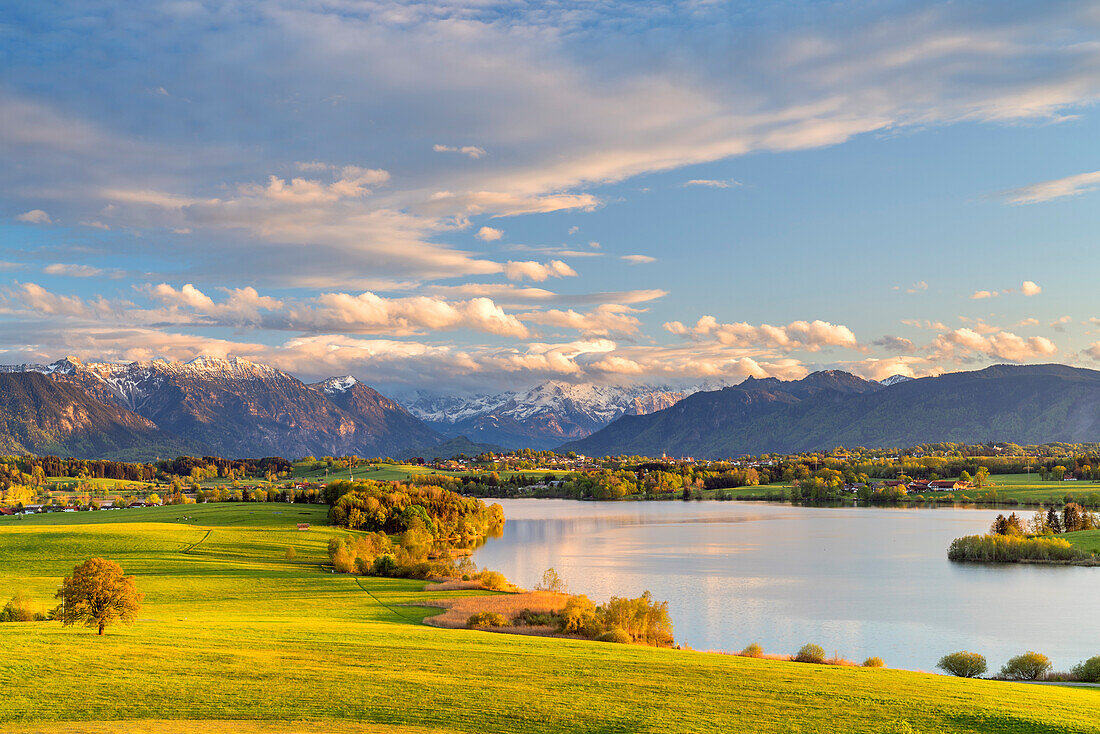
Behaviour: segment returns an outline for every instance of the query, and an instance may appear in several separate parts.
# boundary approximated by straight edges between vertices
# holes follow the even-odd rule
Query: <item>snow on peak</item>
[[[318,384],[318,387],[324,392],[329,395],[343,393],[350,389],[359,382],[356,378],[350,375],[336,377],[331,377]]]
[[[884,386],[891,386],[900,383],[912,380],[913,378],[900,374],[896,374],[880,381],[880,384]]]

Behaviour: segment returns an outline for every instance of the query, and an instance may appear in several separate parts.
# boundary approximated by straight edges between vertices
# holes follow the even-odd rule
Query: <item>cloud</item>
[[[858,362],[842,363],[843,368],[867,379],[879,381],[895,375],[902,375],[913,378],[942,374],[944,369],[923,357],[915,356],[894,356],[883,358],[869,358]]]
[[[923,281],[918,281],[911,286],[907,289],[907,293],[912,294],[927,291],[929,286],[927,282]]]
[[[1100,361],[1100,342],[1095,342],[1086,349],[1083,353],[1084,356],[1090,357],[1095,360]]]
[[[631,255],[624,255],[620,258],[632,264],[644,264],[656,262],[656,258],[651,256],[636,254]]]
[[[1028,297],[1040,294],[1042,292],[1042,288],[1032,281],[1024,281],[1021,287],[1020,291],[1023,295]]]
[[[40,209],[32,209],[17,216],[16,219],[22,222],[37,224],[52,224],[52,219],[46,212]]]
[[[43,272],[47,274],[82,278],[103,276],[107,272],[100,268],[92,266],[80,264],[72,264],[54,263],[44,267]]]
[[[1028,280],[1023,282],[1019,289],[1009,288],[999,291],[979,290],[974,292],[969,298],[976,300],[992,298],[1001,295],[1006,295],[1015,293],[1019,293],[1027,297],[1035,296],[1042,292],[1042,288],[1033,281]]]
[[[796,321],[784,326],[774,326],[766,324],[754,326],[744,322],[722,324],[710,315],[700,318],[694,327],[687,327],[679,321],[664,323],[665,330],[678,336],[697,339],[714,339],[725,345],[745,348],[762,346],[786,351],[801,350],[815,352],[824,347],[835,346],[856,350],[860,347],[854,335],[848,327],[818,320],[812,322]]]
[[[1048,324],[1050,329],[1061,333],[1065,331],[1065,326],[1073,321],[1069,315],[1065,315]]]
[[[482,226],[478,231],[475,236],[484,241],[499,241],[503,236],[503,232],[502,230],[486,226]]]
[[[642,312],[641,310],[618,304],[603,304],[591,311],[583,313],[572,310],[561,310],[555,309],[525,313],[518,316],[521,320],[544,325],[579,330],[584,336],[620,336],[637,334],[640,328],[640,321],[630,314]]]
[[[437,144],[432,147],[435,152],[455,152],[463,154],[472,159],[478,159],[486,156],[486,150],[480,147],[470,145],[457,147]]]
[[[887,335],[873,341],[872,345],[881,347],[889,351],[907,353],[911,353],[916,351],[916,345],[911,340],[901,337]]]
[[[1040,323],[1038,319],[1029,317],[1024,319],[1017,323],[1017,327],[1024,327],[1035,326]]]
[[[1014,362],[1021,362],[1039,358],[1047,358],[1058,352],[1057,348],[1049,339],[1039,336],[1025,338],[1004,330],[987,336],[969,328],[963,328],[940,334],[931,345],[935,359],[941,360],[954,358],[961,352],[964,357],[968,353],[978,353],[993,358]]]
[[[681,185],[684,187],[698,186],[724,189],[743,185],[734,179],[721,180],[703,179],[693,179],[685,182]]]
[[[510,280],[520,280],[527,279],[538,282],[544,281],[551,277],[558,278],[578,276],[576,272],[565,263],[559,260],[552,260],[545,264],[534,261],[508,261],[504,266],[504,274]]]
[[[1100,185],[1100,171],[1094,171],[1041,182],[1014,189],[1010,189],[1000,193],[1001,198],[1007,203],[1015,205],[1041,203],[1062,198],[1075,196],[1092,191]]]

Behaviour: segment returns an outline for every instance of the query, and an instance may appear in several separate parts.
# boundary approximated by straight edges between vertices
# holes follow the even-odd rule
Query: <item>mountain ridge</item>
[[[665,453],[718,459],[742,454],[783,453],[828,449],[838,445],[887,447],[946,441],[979,442],[990,440],[1030,443],[1100,441],[1100,371],[1059,365],[995,365],[984,369],[902,381],[889,386],[816,373],[798,381],[752,380],[719,391],[695,393],[668,409],[645,416],[623,417],[585,439],[565,443],[559,448],[589,455],[622,454],[658,455]]]

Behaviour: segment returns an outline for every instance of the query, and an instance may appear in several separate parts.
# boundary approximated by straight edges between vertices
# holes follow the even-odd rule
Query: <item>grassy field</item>
[[[1075,546],[1087,551],[1100,554],[1100,529],[1094,529],[1069,533],[1059,536],[1070,542]]]
[[[219,729],[246,732],[714,732],[1100,732],[1100,690],[964,680],[903,671],[824,667],[703,653],[426,627],[423,582],[356,578],[331,574],[321,568],[328,537],[343,532],[324,527],[325,508],[296,505],[250,504],[187,506],[0,519],[0,596],[21,590],[48,606],[62,575],[88,556],[111,557],[137,576],[146,604],[134,626],[110,628],[106,637],[52,623],[0,624],[0,731],[162,732]],[[298,552],[294,563],[283,560],[288,545]],[[431,599],[472,592],[431,592]],[[314,525],[308,532],[296,531],[298,521]]]

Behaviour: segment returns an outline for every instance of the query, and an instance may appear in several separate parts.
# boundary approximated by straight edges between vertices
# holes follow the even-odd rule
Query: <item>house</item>
[[[968,489],[972,488],[970,482],[957,480],[933,480],[928,483],[928,489],[934,491],[955,491]]]
[[[303,531],[308,530],[310,526],[309,523],[298,523],[296,528],[300,531]]]

